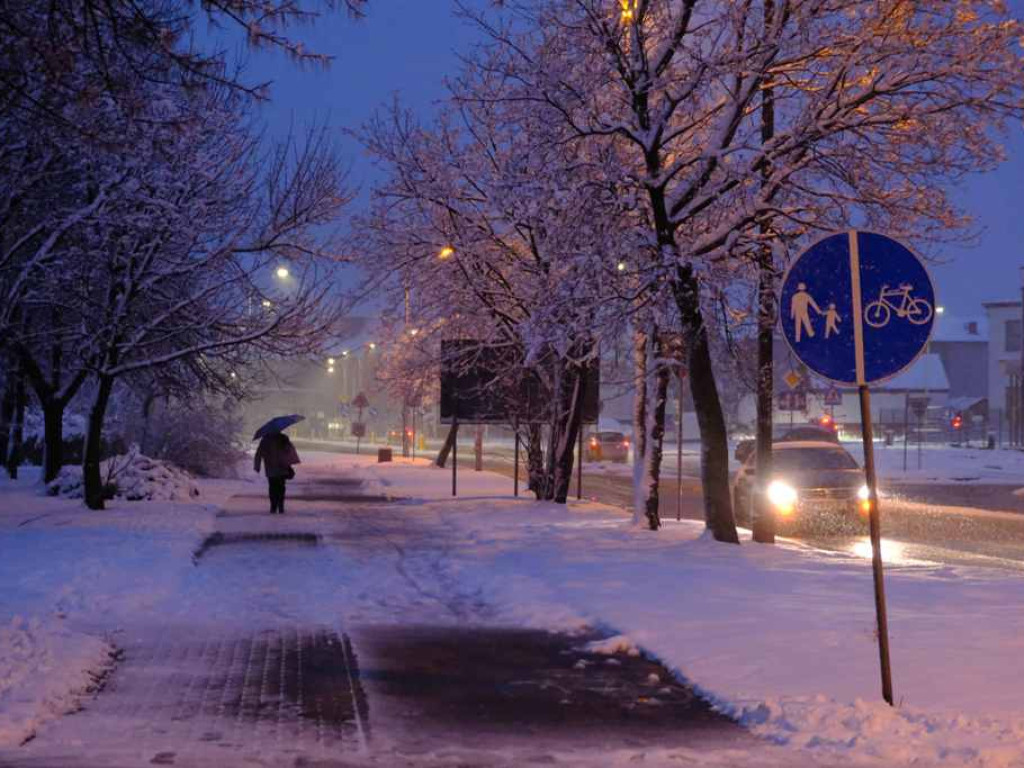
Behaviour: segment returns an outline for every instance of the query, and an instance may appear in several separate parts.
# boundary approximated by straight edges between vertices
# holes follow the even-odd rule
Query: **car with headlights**
[[[816,529],[845,529],[863,524],[870,507],[863,473],[856,461],[842,446],[834,441],[774,441],[772,452],[772,477],[765,490],[767,500],[775,514],[777,529],[781,531]],[[750,453],[737,473],[733,485],[733,497],[737,520],[742,525],[750,525],[756,492],[756,454]]]
[[[587,461],[609,461],[621,463],[626,463],[628,459],[630,441],[622,432],[610,431],[601,431],[593,434],[587,441]]]

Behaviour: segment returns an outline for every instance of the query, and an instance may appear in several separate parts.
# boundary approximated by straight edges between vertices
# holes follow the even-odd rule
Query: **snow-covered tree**
[[[378,291],[389,291],[396,316],[407,310],[408,321],[397,338],[429,355],[404,354],[403,359],[429,361],[430,367],[467,365],[485,355],[501,357],[495,385],[510,393],[521,393],[524,380],[533,377],[550,396],[534,413],[523,412],[515,394],[510,395],[509,410],[530,444],[531,486],[540,497],[564,501],[570,485],[573,449],[581,426],[583,378],[604,332],[613,333],[613,308],[599,300],[610,295],[606,285],[617,279],[615,265],[622,247],[621,204],[601,186],[599,172],[585,170],[606,160],[560,151],[537,152],[533,135],[544,127],[528,116],[462,105],[457,94],[451,101],[451,114],[427,130],[396,108],[369,124],[362,139],[388,172],[388,180],[376,190],[374,211],[358,227],[358,249]],[[476,343],[454,360],[440,360],[444,339]],[[540,455],[536,417],[548,427],[547,451]]]
[[[1021,24],[1008,18],[1003,4],[986,0],[785,0],[728,3],[677,0],[506,0],[496,17],[472,13],[493,43],[478,54],[479,65],[494,74],[503,86],[479,100],[544,110],[559,142],[567,129],[583,144],[617,147],[623,159],[617,183],[623,195],[641,195],[648,211],[647,257],[652,280],[665,282],[671,292],[688,352],[688,374],[703,441],[702,470],[707,524],[718,540],[737,541],[729,491],[726,431],[709,344],[708,303],[718,301],[734,280],[751,275],[750,250],[785,233],[794,237],[857,222],[913,236],[958,222],[941,182],[963,172],[991,167],[1000,155],[993,132],[1009,117],[1021,116]],[[770,86],[775,120],[770,136],[763,132],[760,96]]]

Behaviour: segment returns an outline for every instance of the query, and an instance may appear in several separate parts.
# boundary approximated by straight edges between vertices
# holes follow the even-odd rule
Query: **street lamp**
[[[277,278],[283,280],[287,279],[290,275],[288,268],[284,266],[281,266],[277,268],[275,273]]]
[[[369,342],[368,346],[370,350],[375,350],[376,348],[376,344],[373,342]]]
[[[448,259],[454,255],[455,251],[453,247],[449,246],[445,246],[438,252],[438,259],[443,261]]]
[[[332,358],[328,358],[327,362],[329,367],[333,367],[335,364],[335,358],[331,357]]]
[[[616,270],[619,272],[624,272],[626,269],[627,264],[623,261],[619,261],[616,265]]]

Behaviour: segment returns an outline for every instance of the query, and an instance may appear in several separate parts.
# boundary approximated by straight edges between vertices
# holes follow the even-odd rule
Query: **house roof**
[[[945,314],[940,314],[936,318],[932,341],[939,342],[967,342],[986,343],[988,339],[988,321],[986,316],[956,316]],[[974,332],[970,331],[973,325]]]
[[[922,356],[906,371],[892,379],[877,386],[876,389],[893,391],[918,390],[948,391],[950,387],[945,368],[939,355],[934,353],[930,353]]]

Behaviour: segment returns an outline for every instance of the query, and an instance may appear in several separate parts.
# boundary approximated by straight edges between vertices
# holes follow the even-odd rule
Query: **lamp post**
[[[1016,417],[1011,427],[1011,433],[1014,437],[1016,445],[1020,445],[1024,440],[1024,266],[1020,268],[1022,304],[1020,343],[1019,342],[1020,366],[1018,377],[1018,385],[1015,390],[1011,386],[1011,391],[1016,391],[1018,400],[1015,404]]]

